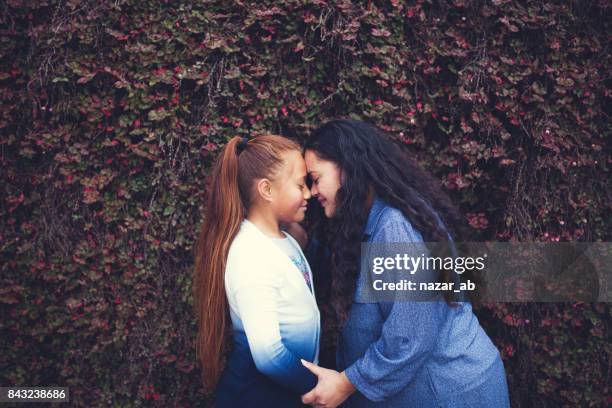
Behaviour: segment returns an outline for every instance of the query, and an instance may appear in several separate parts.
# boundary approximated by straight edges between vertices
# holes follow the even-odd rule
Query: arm
[[[392,307],[383,326],[380,338],[369,347],[363,357],[347,368],[345,374],[354,387],[370,400],[379,402],[395,394],[405,387],[414,377],[427,359],[436,342],[439,328],[439,319],[433,302],[396,302]]]
[[[397,393],[409,383],[419,371],[436,345],[443,314],[440,302],[428,301],[397,301],[389,303],[379,303],[384,319],[381,335],[378,340],[371,344],[363,356],[345,370],[346,377],[364,396],[373,401],[382,401],[388,397]],[[422,237],[403,216],[399,217],[392,212],[386,218],[381,220],[381,224],[373,234],[371,242],[422,242]],[[415,253],[407,255],[418,256],[423,252],[416,250],[415,245],[406,245],[415,249]]]
[[[238,309],[253,358],[258,370],[278,383],[291,389],[296,392],[301,394],[313,388],[316,384],[316,377],[302,365],[300,361],[282,342],[277,311],[278,285],[278,278],[267,271],[261,274],[250,273],[246,279],[242,279],[234,294]]]

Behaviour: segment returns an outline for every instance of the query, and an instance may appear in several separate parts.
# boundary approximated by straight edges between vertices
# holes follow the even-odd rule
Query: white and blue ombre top
[[[305,278],[312,282],[312,273],[306,262],[306,268],[301,271],[285,252],[269,237],[262,232],[252,223],[245,219],[229,250],[225,273],[225,288],[229,306],[235,344],[238,349],[249,350],[258,371],[284,387],[301,394],[307,392],[316,385],[316,378],[301,364],[300,359],[318,363],[320,328],[320,315],[314,295]],[[286,234],[288,239],[305,262],[305,258],[299,246],[292,237]]]

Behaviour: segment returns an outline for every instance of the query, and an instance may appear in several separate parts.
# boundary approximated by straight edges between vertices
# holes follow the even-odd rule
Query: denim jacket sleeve
[[[368,348],[363,356],[345,370],[345,374],[358,391],[371,401],[379,402],[399,392],[417,375],[436,344],[443,317],[443,312],[438,301],[396,301],[379,304],[384,321],[380,337]],[[370,242],[423,242],[422,236],[412,226],[399,210],[387,207],[383,211],[371,235]],[[411,256],[420,256],[416,253]]]

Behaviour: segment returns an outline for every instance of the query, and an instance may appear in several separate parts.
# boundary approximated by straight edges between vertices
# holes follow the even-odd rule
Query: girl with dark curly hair
[[[311,363],[303,362],[318,378],[317,387],[302,396],[302,402],[318,407],[334,407],[344,402],[346,407],[510,407],[504,368],[499,352],[478,322],[470,302],[460,295],[439,293],[429,301],[364,301],[358,296],[365,281],[360,268],[361,243],[446,243],[455,256],[454,240],[466,238],[462,217],[433,177],[420,168],[407,152],[395,145],[383,131],[362,121],[342,119],[330,121],[316,130],[306,142],[304,152],[308,172],[312,182],[311,191],[324,212],[324,239],[331,254],[331,301],[340,330],[337,345],[337,371],[323,368]],[[440,274],[439,280],[454,282],[456,272]]]

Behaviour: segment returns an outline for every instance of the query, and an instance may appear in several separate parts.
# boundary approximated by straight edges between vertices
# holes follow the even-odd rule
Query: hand
[[[301,359],[302,364],[314,374],[318,377],[318,382],[315,388],[302,396],[302,402],[318,408],[335,408],[347,399],[355,390],[355,388],[345,375],[344,371],[340,373],[334,370],[324,368]]]

